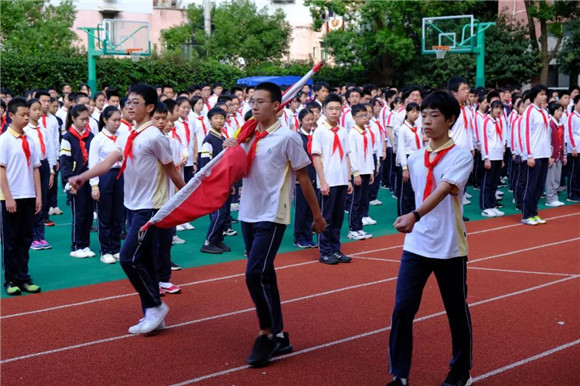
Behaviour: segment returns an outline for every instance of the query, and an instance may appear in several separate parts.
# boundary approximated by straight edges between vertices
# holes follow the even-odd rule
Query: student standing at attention
[[[450,325],[452,340],[452,352],[451,369],[442,385],[471,385],[470,370],[472,366],[472,339],[471,320],[467,301],[466,267],[468,251],[465,226],[462,217],[462,195],[473,165],[471,152],[456,145],[449,135],[449,130],[460,115],[460,106],[456,99],[446,92],[437,91],[426,97],[421,106],[422,119],[424,131],[430,141],[428,146],[412,154],[408,159],[408,168],[417,206],[417,210],[397,218],[394,224],[395,228],[406,235],[397,282],[396,293],[389,344],[389,356],[390,372],[395,378],[389,385],[408,385],[412,354],[412,336],[413,320],[419,308],[423,289],[431,273],[435,274]]]
[[[282,310],[274,265],[274,260],[282,240],[285,229],[290,222],[290,212],[295,174],[300,183],[305,197],[314,215],[313,231],[320,233],[326,225],[316,199],[315,193],[305,168],[310,164],[310,160],[303,148],[302,141],[298,134],[282,127],[276,116],[282,97],[280,88],[272,83],[266,82],[258,85],[253,95],[252,110],[254,118],[258,122],[256,130],[250,141],[242,145],[248,152],[249,171],[243,181],[244,191],[241,200],[239,213],[247,254],[246,284],[256,308],[259,321],[259,333],[247,361],[250,366],[257,367],[267,365],[273,355],[285,354],[292,350],[287,332],[283,332]],[[231,139],[225,142],[226,147],[235,145],[238,141]]]

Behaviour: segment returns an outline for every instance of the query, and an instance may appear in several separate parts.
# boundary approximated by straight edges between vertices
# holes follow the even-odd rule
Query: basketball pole
[[[485,30],[496,24],[495,22],[489,22],[485,23],[478,23],[477,32],[477,42],[474,51],[476,58],[476,68],[475,87],[485,87]]]
[[[96,34],[98,34],[99,27],[81,27],[77,29],[87,32],[87,54],[88,76],[88,84],[93,93],[97,92],[96,65],[96,56],[102,55],[104,51],[95,49],[95,42]]]

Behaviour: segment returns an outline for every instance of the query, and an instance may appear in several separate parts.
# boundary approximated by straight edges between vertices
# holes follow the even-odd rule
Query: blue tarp
[[[256,76],[238,79],[236,83],[251,86],[255,86],[263,82],[271,82],[276,84],[280,86],[290,86],[294,84],[302,78],[299,76],[290,76]],[[312,79],[309,79],[306,84],[310,85],[314,84],[313,83]]]

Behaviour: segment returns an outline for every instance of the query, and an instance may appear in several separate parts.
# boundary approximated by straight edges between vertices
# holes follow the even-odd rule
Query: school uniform
[[[321,256],[331,256],[341,251],[340,233],[344,218],[344,213],[349,179],[346,158],[351,153],[346,129],[341,126],[332,127],[325,119],[323,124],[314,131],[312,142],[312,155],[320,155],[324,171],[324,177],[330,189],[329,195],[325,196],[320,193],[320,204],[323,216],[327,224],[326,229],[319,235],[319,248]],[[317,175],[317,186],[320,190],[320,177]]]
[[[407,161],[409,156],[423,147],[422,134],[421,130],[416,126],[410,124],[406,119],[398,131],[397,162],[400,166],[398,168],[398,181],[396,195],[397,193],[397,212],[399,216],[409,213],[416,208],[414,196],[411,181],[404,182],[402,177],[403,171],[408,169]]]
[[[527,182],[523,194],[523,219],[533,218],[538,215],[538,204],[544,188],[547,175],[548,163],[548,159],[550,155],[550,130],[548,120],[548,113],[531,103],[523,114],[522,126],[524,143],[524,151],[528,158],[532,156],[535,160],[535,167],[527,167]]]
[[[383,162],[385,157],[384,152],[384,145],[387,137],[385,128],[378,118],[373,117],[370,122],[369,125],[371,137],[371,141],[373,144],[373,156],[375,167],[373,173],[375,177],[373,182],[370,186],[369,191],[369,202],[377,199],[380,187],[383,168]],[[368,218],[368,209],[364,216]],[[377,165],[378,167],[378,173],[377,170]]]
[[[373,151],[370,131],[355,124],[352,130],[348,133],[348,142],[351,152],[349,156],[351,167],[353,190],[352,198],[349,209],[349,231],[356,232],[362,231],[363,227],[362,222],[366,210],[368,213],[370,179],[374,172],[374,168]],[[357,186],[353,183],[356,176],[361,177],[361,184]]]
[[[274,259],[281,243],[286,226],[290,223],[290,208],[295,180],[293,170],[302,169],[311,163],[303,147],[302,142],[298,134],[280,127],[280,122],[276,123],[241,146],[251,154],[251,150],[255,148],[255,154],[248,175],[243,179],[244,193],[241,198],[239,215],[248,259],[246,273],[246,284],[256,308],[261,330],[268,329],[275,335],[283,331],[283,324],[280,298],[274,266]]]
[[[0,166],[4,167],[10,193],[16,204],[16,213],[9,213],[6,208],[5,196],[0,188],[1,218],[0,228],[1,232],[2,262],[4,270],[5,285],[10,282],[18,285],[29,282],[31,278],[28,271],[29,249],[33,240],[34,217],[36,202],[36,192],[34,182],[34,169],[40,168],[40,158],[37,148],[34,144],[33,139],[25,135],[20,135],[9,127],[5,133],[0,136]]]
[[[58,207],[58,184],[60,169],[55,167],[59,159],[60,149],[60,143],[62,136],[61,128],[64,124],[64,120],[60,123],[58,117],[49,113],[42,116],[39,122],[41,126],[47,130],[47,135],[46,144],[53,150],[46,157],[53,168],[54,176],[54,182],[52,187],[48,189],[47,196],[47,204],[48,208],[54,208]],[[48,219],[48,209],[46,214]],[[55,163],[50,163],[52,160]]]
[[[56,160],[53,141],[49,137],[47,130],[43,127],[39,125],[34,127],[30,122],[24,129],[24,133],[33,140],[40,158],[40,164],[39,171],[41,183],[42,209],[37,215],[35,213],[33,239],[35,241],[41,241],[45,240],[45,227],[44,222],[48,217],[49,206],[48,195],[50,175],[54,173],[54,167]]]
[[[483,144],[483,123],[486,115],[478,110],[473,113],[473,120],[472,126],[475,138],[474,161],[474,167],[472,173],[473,179],[472,179],[474,188],[480,189],[480,183],[483,177],[484,167],[481,156],[481,148]]]
[[[294,231],[294,243],[298,244],[314,246],[312,234],[313,215],[300,186],[298,182],[295,183],[295,208]],[[307,133],[302,127],[298,132],[302,141],[303,148],[311,158],[313,132]],[[317,191],[316,182],[316,171],[312,163],[306,167],[307,174],[315,192]]]
[[[514,133],[515,144],[516,144],[515,148],[516,154],[514,162],[514,167],[515,171],[514,176],[514,189],[513,194],[517,209],[522,210],[523,204],[523,194],[527,181],[527,156],[525,155],[522,137],[522,122],[523,116],[519,115],[514,121],[512,126]]]
[[[568,199],[576,201],[580,201],[580,155],[573,157],[572,152],[573,150],[580,151],[580,114],[578,111],[574,110],[567,119],[568,127],[566,131],[567,135],[568,151],[568,161],[571,165],[570,170],[570,174],[568,186]]]
[[[227,229],[226,224],[230,214],[231,195],[228,198],[222,207],[210,214],[210,222],[207,234],[206,235],[205,245],[218,245],[223,242],[224,238],[223,232]],[[200,168],[202,168],[222,152],[224,139],[220,133],[213,129],[212,128],[204,139],[201,149]]]
[[[135,125],[133,121],[125,120],[127,119],[122,118],[121,121],[121,123],[117,131],[117,135],[119,136],[122,134],[130,132],[133,130]]]
[[[351,132],[349,131],[354,127],[355,123],[350,107],[345,105],[343,108],[342,113],[339,120],[340,125],[345,128],[347,132]]]
[[[469,371],[472,366],[472,339],[470,314],[467,304],[466,267],[468,251],[465,226],[462,219],[463,209],[461,193],[469,177],[473,163],[471,153],[467,150],[456,146],[451,139],[445,144],[434,151],[435,155],[447,150],[445,155],[436,162],[437,156],[433,159],[433,151],[429,146],[410,155],[408,159],[408,167],[417,205],[421,205],[426,197],[443,181],[457,186],[459,192],[457,196],[448,195],[430,212],[426,214],[415,224],[412,232],[406,235],[397,281],[395,305],[391,321],[392,326],[389,343],[389,358],[390,372],[398,378],[408,378],[412,353],[412,327],[414,318],[419,308],[423,289],[431,273],[435,274],[451,327],[452,345],[452,354],[451,367],[461,371]],[[429,174],[432,178],[432,190],[426,189]],[[436,165],[427,168],[426,153],[429,162]]]
[[[470,123],[473,119],[471,110],[464,105],[459,107],[461,107],[460,114],[450,131],[450,136],[454,141],[456,145],[460,147],[470,151],[474,149],[473,142],[473,134],[472,129]]]
[[[124,189],[124,180],[123,175],[119,176],[119,171],[122,163],[116,162],[113,166],[107,173],[102,176],[92,178],[89,182],[92,190],[99,189],[100,197],[96,206],[98,217],[98,237],[101,255],[109,254],[114,255],[120,253],[121,241],[121,231],[123,226],[125,209],[123,205]],[[117,138],[117,134],[112,134],[104,128],[92,139],[89,151],[89,169],[101,162],[108,157],[110,153],[115,151]]]
[[[196,161],[198,164],[198,170],[201,169],[200,163],[201,157],[201,153],[199,150],[202,146],[205,138],[209,132],[211,126],[209,120],[204,116],[193,113],[193,119],[189,120],[194,123],[197,143],[198,153],[198,158]]]
[[[396,155],[394,151],[395,144],[391,142],[391,139],[388,135],[389,131],[393,131],[393,119],[395,112],[391,110],[388,115],[384,124],[385,129],[387,134],[386,138],[387,146],[387,151],[385,159],[383,166],[383,185],[389,188],[393,194],[395,190],[395,183],[397,171],[396,170]]]
[[[91,118],[94,119],[97,123],[99,122],[102,111],[97,109],[96,107],[95,107],[92,114],[91,113]]]
[[[61,168],[63,181],[67,181],[70,177],[78,175],[88,170],[88,156],[91,142],[94,136],[88,127],[84,128],[83,133],[79,133],[72,125],[68,132],[64,134],[61,142],[60,153]],[[71,195],[71,208],[73,219],[72,243],[71,248],[72,252],[90,247],[90,232],[93,220],[93,200],[91,194],[91,186],[84,185],[77,190],[75,195]]]
[[[184,179],[186,183],[193,177],[193,164],[198,161],[194,159],[194,151],[195,129],[193,124],[188,119],[184,119],[180,117],[174,124],[175,131],[176,131],[180,139],[183,150],[184,158],[186,155],[187,160],[183,168],[183,173]]]
[[[59,108],[55,114],[55,116],[60,118],[62,122],[60,129],[61,136],[62,134],[63,136],[65,132],[66,133],[67,128],[65,128],[67,113],[68,115],[68,109],[64,107],[64,105]],[[60,140],[59,143],[60,145]]]
[[[287,108],[283,110],[283,112],[281,118],[282,127],[284,127],[290,129],[291,131],[298,132],[300,125],[298,118],[298,111],[294,112],[293,112],[288,108]]]
[[[151,120],[134,129],[130,134],[126,133],[117,138],[115,152],[123,155],[123,163],[119,172],[123,174],[125,183],[124,196],[124,205],[127,209],[129,228],[125,241],[121,247],[120,258],[121,266],[134,287],[139,294],[143,310],[161,305],[158,283],[157,264],[161,259],[157,260],[155,254],[160,235],[160,229],[156,227],[150,227],[140,241],[139,236],[139,231],[150,219],[169,199],[169,178],[162,166],[173,162],[173,158],[169,138],[162,133],[153,125]]]
[[[398,110],[394,112],[391,121],[391,125],[393,133],[393,159],[394,163],[392,167],[392,190],[396,195],[399,191],[400,187],[400,179],[398,166],[401,166],[398,162],[397,154],[398,138],[399,129],[403,124],[405,120],[406,114],[406,110],[404,106],[401,106]]]
[[[488,114],[484,120],[482,126],[482,140],[481,155],[483,163],[488,159],[492,165],[490,169],[484,168],[482,179],[480,185],[480,209],[483,210],[497,208],[497,201],[495,195],[498,187],[499,177],[505,150],[503,139],[503,134],[500,122],[500,118],[495,119]]]
[[[565,156],[564,145],[564,125],[559,122],[552,116],[550,120],[551,138],[551,146],[552,152],[550,157],[553,161],[552,165],[548,167],[545,189],[546,203],[548,205],[553,204],[558,202],[558,194],[557,190],[560,185],[560,180],[563,160]]]

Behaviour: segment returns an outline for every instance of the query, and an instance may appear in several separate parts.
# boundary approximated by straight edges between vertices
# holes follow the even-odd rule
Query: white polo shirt
[[[189,120],[194,123],[197,143],[198,153],[202,146],[204,138],[205,138],[211,128],[211,125],[207,117],[198,115],[195,113],[193,113],[193,119]]]
[[[145,123],[135,130],[141,133],[135,137],[133,144],[133,158],[127,160],[124,174],[124,204],[126,208],[131,210],[152,209],[159,209],[169,200],[169,179],[162,166],[173,162],[173,158],[169,138],[153,125],[152,120]],[[123,133],[116,142],[116,151],[122,155],[130,133]]]
[[[342,160],[338,149],[333,152],[334,134],[331,130],[331,126],[325,119],[314,132],[312,140],[312,154],[321,156],[324,172],[324,177],[329,187],[349,185],[350,177],[348,174],[346,157],[351,152],[347,136],[347,130],[340,126],[337,132],[343,151],[343,155]],[[317,185],[320,189],[320,181],[317,175]]]
[[[551,132],[549,124],[549,113],[531,103],[526,109],[523,114],[521,125],[521,132],[524,152],[528,157],[541,158],[549,158],[551,155]]]
[[[474,150],[473,141],[473,136],[472,129],[470,124],[473,119],[471,110],[465,106],[461,106],[460,114],[450,131],[450,135],[453,139],[456,145],[465,149],[470,150]]]
[[[50,141],[50,147],[52,150],[52,154],[47,154],[47,158],[50,164],[54,166],[55,165],[59,155],[61,129],[57,119],[53,114],[47,113],[46,118],[42,117],[39,120],[39,124],[44,127],[47,131],[47,136],[50,138],[45,138],[45,141]],[[46,121],[46,126],[44,125],[44,121]],[[64,126],[64,120],[63,123]]]
[[[17,133],[10,128],[6,132],[0,136],[0,166],[5,167],[8,185],[11,194],[13,199],[24,199],[36,197],[34,182],[34,169],[40,167],[39,151],[33,139],[26,135],[30,150],[30,165],[28,165],[27,160],[22,147],[22,142]],[[0,187],[0,200],[4,201],[5,197]]]
[[[349,142],[351,152],[349,156],[351,164],[351,174],[357,173],[361,175],[368,175],[373,174],[374,170],[373,150],[371,137],[369,130],[363,130],[356,124],[348,134],[348,144]],[[365,153],[364,146],[364,141],[365,137],[367,141],[367,148]]]
[[[422,130],[416,126],[412,125],[406,120],[403,124],[399,129],[398,136],[398,142],[396,158],[397,159],[397,163],[403,167],[407,165],[407,156],[415,152],[423,147]],[[412,128],[416,128],[416,135],[418,139],[418,147],[416,139],[415,134],[411,131]]]
[[[483,131],[483,121],[485,117],[485,114],[480,112],[481,111],[476,111],[473,118],[473,123],[472,125],[477,145],[481,145],[483,138],[482,139]]]
[[[39,160],[48,160],[50,166],[56,165],[56,160],[53,142],[48,132],[45,128],[40,125],[35,127],[30,123],[24,128],[24,132],[28,137],[33,139],[39,155]],[[45,153],[43,154],[41,150],[41,146],[40,137],[38,131],[39,129],[42,135],[45,148]]]
[[[116,134],[111,134],[108,130],[104,129],[96,135],[91,141],[89,149],[88,167],[90,169],[108,157],[110,153],[115,151],[117,138]],[[99,186],[99,176],[90,179],[90,186]],[[117,169],[121,167],[121,162],[117,162],[111,167]]]
[[[483,128],[482,135],[482,143],[481,152],[482,160],[488,159],[491,161],[496,161],[503,160],[503,156],[505,149],[503,138],[503,131],[500,135],[497,131],[496,125],[501,130],[501,126],[500,122],[501,117],[496,120],[489,115],[487,115],[483,121],[482,128]]]
[[[178,120],[174,122],[174,126],[179,137],[182,150],[182,154],[187,154],[187,160],[185,166],[193,166],[194,146],[194,140],[195,126],[189,119],[183,120],[182,118],[178,118]],[[189,129],[189,141],[187,140],[187,136],[186,123]],[[197,160],[194,161],[197,162]]]
[[[447,195],[432,211],[426,214],[415,224],[412,232],[406,235],[404,243],[404,250],[429,258],[446,259],[468,255],[468,249],[465,225],[462,218],[463,208],[462,197]],[[457,186],[458,192],[462,192],[472,169],[473,159],[469,150],[454,146],[436,165],[433,172],[435,183],[434,190],[442,181]],[[426,183],[427,171],[424,161],[425,151],[431,150],[429,146],[412,154],[408,159],[408,168],[417,208],[423,203],[423,196]],[[442,150],[454,144],[451,139],[438,150]]]
[[[580,147],[580,114],[575,109],[569,116],[567,120],[567,126],[565,131],[566,135],[566,141],[568,144],[568,153],[570,153],[574,150],[578,150]]]
[[[303,147],[303,143],[300,135],[286,128],[281,128],[279,120],[267,130],[269,134],[258,142],[256,149],[256,154],[247,177],[243,178],[243,193],[241,197],[238,219],[247,223],[266,222],[272,222],[289,225],[291,219],[290,210],[295,184],[295,176],[293,171],[303,168],[310,164],[310,159]],[[241,145],[248,153],[251,143],[256,139],[250,141]]]

